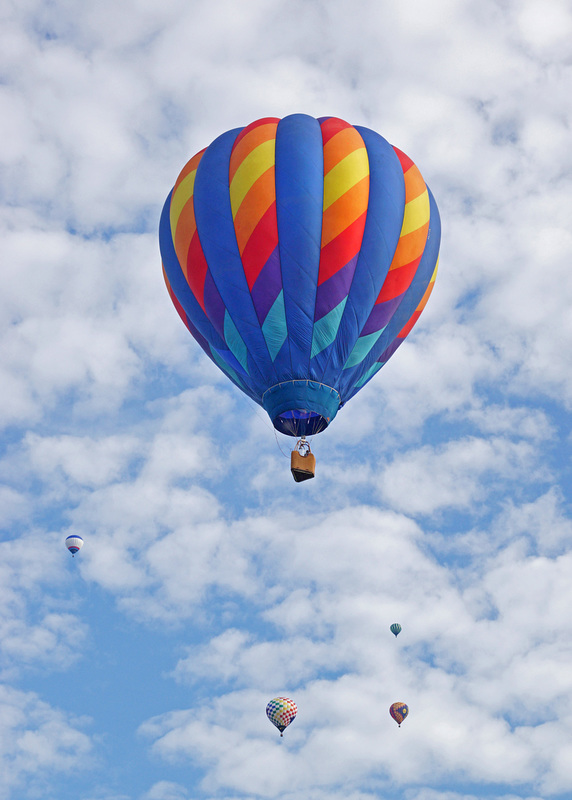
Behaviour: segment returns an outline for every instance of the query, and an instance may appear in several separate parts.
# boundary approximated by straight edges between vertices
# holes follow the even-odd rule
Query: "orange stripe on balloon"
[[[424,180],[418,168],[414,164],[404,173],[406,197],[404,202],[408,203],[427,191],[427,188]]]
[[[422,255],[426,242],[429,226],[429,221],[417,230],[401,237],[398,242],[390,268],[390,270],[396,269],[409,263]]]
[[[367,210],[369,191],[369,175],[357,183],[323,212],[321,247],[325,246]]]
[[[271,167],[256,181],[246,195],[237,212],[234,219],[234,225],[240,254],[242,254],[253,232],[260,223],[265,214],[275,201],[275,168]]]
[[[174,245],[178,260],[181,265],[186,264],[190,242],[196,230],[196,225],[193,200],[192,195],[190,199],[183,208],[178,218],[174,236]]]

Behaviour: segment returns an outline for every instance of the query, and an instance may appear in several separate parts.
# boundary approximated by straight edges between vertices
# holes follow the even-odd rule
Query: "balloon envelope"
[[[187,162],[167,199],[161,217],[159,237],[165,279],[172,301],[191,334],[215,363],[246,394],[265,408],[277,430],[296,437],[320,432],[333,420],[339,408],[354,396],[390,358],[412,328],[427,302],[436,276],[441,224],[435,201],[413,161],[377,133],[333,117],[317,119],[299,113],[282,118],[265,118],[223,134]]]
[[[286,697],[276,697],[267,703],[266,712],[269,719],[278,729],[281,735],[286,727],[293,721],[297,713],[297,706],[294,701]]]
[[[73,556],[80,550],[83,545],[83,537],[76,535],[71,535],[66,538],[65,543],[67,548]]]
[[[400,624],[399,623],[395,623],[390,626],[390,631],[397,637],[400,632],[401,632],[402,628]]]
[[[390,707],[389,712],[393,719],[397,722],[399,726],[407,716],[409,712],[408,706],[404,703],[400,702],[394,702]]]

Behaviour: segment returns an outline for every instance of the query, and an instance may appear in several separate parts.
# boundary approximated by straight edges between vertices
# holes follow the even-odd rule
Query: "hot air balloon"
[[[390,631],[397,637],[400,632],[401,632],[402,628],[400,624],[398,623],[393,623],[390,627]]]
[[[408,715],[409,711],[408,707],[405,703],[399,702],[394,702],[390,707],[389,712],[393,719],[397,722],[399,727],[403,721]]]
[[[318,119],[299,113],[282,118],[265,118],[226,132],[190,159],[181,172],[163,207],[159,234],[164,276],[170,296],[185,325],[209,357],[243,392],[267,411],[276,430],[299,439],[325,430],[340,409],[378,372],[408,335],[431,294],[437,270],[441,223],[434,199],[413,160],[373,131],[330,116]]]
[[[67,548],[73,556],[82,548],[84,541],[82,537],[78,535],[74,534],[66,537],[65,543]]]
[[[269,719],[278,729],[282,738],[283,732],[288,725],[295,719],[297,712],[297,706],[294,701],[286,697],[277,697],[268,702],[266,709],[266,713]]]

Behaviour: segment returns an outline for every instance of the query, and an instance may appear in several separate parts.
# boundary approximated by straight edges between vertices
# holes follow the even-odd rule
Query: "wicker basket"
[[[315,477],[315,466],[316,462],[315,457],[309,450],[305,455],[301,454],[298,450],[293,450],[291,453],[291,471],[295,481],[300,482]]]

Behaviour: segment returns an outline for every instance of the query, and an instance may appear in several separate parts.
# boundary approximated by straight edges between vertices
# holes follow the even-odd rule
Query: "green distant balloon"
[[[400,632],[401,632],[402,628],[400,624],[399,623],[395,623],[390,626],[390,628],[391,632],[397,637]]]

